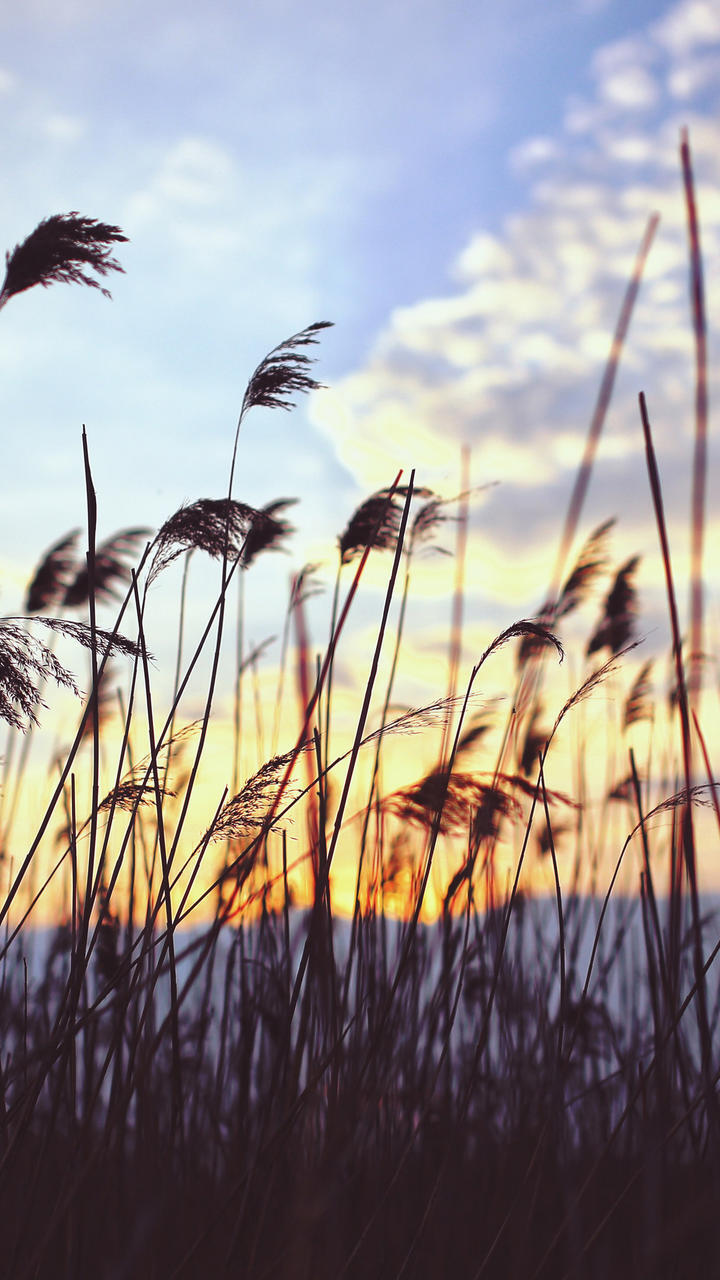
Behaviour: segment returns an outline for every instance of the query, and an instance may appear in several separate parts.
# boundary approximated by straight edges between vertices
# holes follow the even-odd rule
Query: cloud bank
[[[492,227],[479,227],[451,265],[449,290],[392,311],[367,361],[314,403],[314,418],[363,489],[389,484],[398,467],[417,468],[419,481],[450,493],[457,485],[461,445],[472,446],[472,480],[501,482],[487,497],[481,517],[484,543],[492,542],[493,581],[501,582],[521,553],[551,569],[550,548],[558,537],[621,302],[648,218],[656,210],[662,219],[647,265],[596,464],[584,523],[616,514],[634,549],[657,555],[637,401],[640,389],[648,396],[677,557],[685,558],[694,420],[694,352],[690,308],[686,210],[679,153],[681,129],[689,130],[698,199],[710,331],[711,405],[719,398],[713,353],[720,303],[717,263],[720,258],[720,77],[720,10],[703,0],[685,0],[636,34],[597,50],[588,71],[588,93],[568,101],[558,136],[532,136],[514,148],[506,160],[511,171],[528,185],[527,206]],[[717,500],[718,465],[712,454],[709,478],[709,540],[720,534],[713,504]],[[647,581],[660,587],[660,576],[651,568]]]

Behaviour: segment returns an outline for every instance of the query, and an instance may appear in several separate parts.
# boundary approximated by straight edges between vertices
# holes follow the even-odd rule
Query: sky
[[[268,349],[314,321],[332,320],[317,349],[317,376],[328,386],[289,413],[254,410],[243,425],[235,495],[251,505],[295,496],[292,555],[276,557],[246,582],[247,633],[254,643],[279,632],[288,576],[307,561],[319,562],[332,582],[335,540],[359,501],[403,471],[447,498],[459,491],[462,446],[471,448],[471,483],[484,489],[473,502],[467,560],[466,652],[542,602],[624,289],[649,215],[660,216],[578,535],[616,516],[615,557],[643,556],[638,578],[649,651],[664,651],[670,635],[636,399],[645,390],[663,479],[675,571],[686,595],[694,388],[685,209],[679,157],[680,130],[688,128],[696,177],[709,323],[711,412],[717,396],[720,222],[720,4],[709,0],[651,3],[614,0],[368,0],[362,7],[339,0],[267,0],[261,5],[123,0],[32,0],[0,7],[0,229],[9,250],[49,214],[73,210],[119,225],[130,239],[117,250],[126,274],[111,278],[112,302],[94,291],[61,285],[15,297],[1,315],[0,390],[5,480],[0,498],[2,610],[15,614],[34,566],[48,545],[85,519],[80,427],[87,426],[102,538],[128,525],[156,528],[184,502],[225,494],[234,432],[245,382]],[[446,645],[451,591],[447,557],[428,558],[417,584],[415,671]],[[717,630],[718,465],[711,420],[706,569],[709,625]],[[340,685],[371,644],[373,612],[362,608],[339,677]],[[192,568],[198,619],[218,577],[209,565]],[[160,603],[152,644],[166,657],[171,606]],[[368,572],[369,591],[381,591],[388,561]]]

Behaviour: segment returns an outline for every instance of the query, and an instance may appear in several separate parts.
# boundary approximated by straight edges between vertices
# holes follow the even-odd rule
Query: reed
[[[4,893],[0,907],[0,1210],[4,1226],[0,1276],[13,1277],[356,1277],[678,1277],[714,1274],[718,1252],[718,926],[701,891],[697,812],[707,811],[705,860],[720,832],[717,786],[699,712],[699,663],[686,672],[658,461],[645,397],[633,428],[644,434],[672,630],[673,693],[664,715],[651,662],[635,663],[639,618],[636,555],[613,567],[610,519],[590,533],[566,570],[655,221],[651,220],[628,288],[561,540],[550,593],[534,618],[511,621],[460,679],[468,509],[475,496],[465,466],[461,494],[450,500],[403,476],[363,501],[340,532],[326,652],[313,663],[307,604],[317,587],[314,565],[294,576],[284,618],[269,754],[240,782],[251,730],[242,695],[264,652],[245,653],[243,577],[292,537],[286,497],[257,510],[232,496],[241,429],[254,408],[291,409],[293,397],[318,387],[310,354],[326,325],[314,324],[277,346],[253,372],[241,406],[224,497],[196,499],[168,517],[157,533],[132,527],[96,545],[97,510],[89,446],[84,440],[88,548],[78,558],[79,532],[64,535],[44,556],[27,589],[27,617],[0,620],[0,716],[8,725],[2,812]],[[426,706],[395,703],[418,554],[452,520],[457,531],[446,685]],[[120,229],[73,214],[49,218],[9,256],[0,307],[19,291],[56,282],[91,284],[120,267],[109,251],[125,239]],[[80,698],[70,662],[54,653],[54,642],[83,647],[92,667],[73,742],[56,761],[52,792],[27,846],[17,838],[17,797],[27,785],[28,756],[55,685]],[[388,557],[387,582],[349,736],[339,726],[333,674],[369,557]],[[220,653],[231,592],[238,591],[228,788],[199,815],[221,680]],[[155,582],[183,560],[176,666],[167,707],[146,639]],[[598,789],[583,735],[583,708],[610,681],[621,707],[600,820],[588,797]],[[691,634],[701,636],[705,411],[700,388],[692,509]],[[187,640],[188,563],[201,555],[217,563],[219,590],[193,642]],[[699,389],[703,376],[700,246],[687,138],[683,140]],[[491,681],[507,645],[515,651],[515,687],[506,718],[476,692]],[[418,733],[437,746],[431,765],[391,788],[388,767]],[[571,644],[578,681],[559,699],[549,673]],[[551,781],[561,738],[573,740],[571,789]],[[601,610],[581,643],[563,633],[600,592]],[[337,866],[354,858],[350,913],[337,910]],[[206,673],[200,719],[186,718],[188,688]],[[647,755],[629,749],[628,732],[647,727]],[[52,900],[55,924],[38,927],[37,914]],[[98,609],[116,611],[112,626],[98,626]],[[499,852],[513,849],[506,881]],[[550,893],[534,892],[541,870]]]

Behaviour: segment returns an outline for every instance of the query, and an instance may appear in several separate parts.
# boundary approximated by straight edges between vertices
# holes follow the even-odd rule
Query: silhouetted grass
[[[42,617],[0,622],[0,714],[9,724],[2,807],[4,890],[0,966],[0,1276],[23,1277],[402,1277],[505,1278],[709,1276],[717,1270],[719,1178],[717,921],[703,916],[693,809],[719,803],[693,688],[688,689],[650,417],[643,397],[641,410],[673,635],[674,711],[639,770],[633,751],[610,787],[597,830],[586,801],[591,781],[582,745],[576,749],[574,795],[545,784],[557,732],[607,680],[619,681],[637,629],[636,556],[611,571],[607,522],[589,536],[561,584],[653,227],[652,222],[626,298],[570,507],[553,587],[535,619],[513,622],[489,643],[458,693],[468,489],[459,495],[449,687],[426,707],[397,707],[393,699],[415,554],[454,515],[448,499],[401,479],[362,502],[341,533],[327,651],[315,665],[305,612],[314,567],[295,576],[285,617],[271,752],[240,785],[240,675],[248,679],[260,654],[244,655],[239,608],[229,791],[203,820],[200,840],[188,836],[217,695],[220,648],[230,587],[290,534],[284,498],[258,511],[232,497],[199,499],[171,515],[154,538],[133,528],[95,546],[95,499],[87,447],[88,548],[78,562],[76,533],[52,546],[29,585],[29,611],[88,606],[89,623]],[[35,730],[47,681],[73,688],[73,675],[31,628],[36,625],[86,646],[92,661],[91,687],[33,840],[18,849],[13,826],[30,750],[10,745]],[[186,653],[184,578],[171,705],[161,713],[145,628],[152,585],[174,560],[204,553],[220,562],[219,591],[195,645]],[[377,632],[348,742],[334,755],[333,663],[370,553],[392,556]],[[7,295],[54,279],[91,283],[74,263],[118,270],[104,249],[83,258],[63,218],[50,218],[9,258]],[[250,379],[237,428],[254,406],[290,408],[290,396],[316,388],[306,350],[325,326],[314,324],[275,348]],[[564,651],[558,632],[610,570],[611,583],[584,655],[606,655],[555,708],[544,672]],[[388,753],[420,730],[440,734],[435,765],[397,789],[385,784]],[[474,703],[476,688],[506,644],[517,649],[517,681],[506,722]],[[626,682],[617,732],[659,719],[648,662]],[[355,850],[355,898],[349,919],[334,908],[334,863]],[[695,472],[692,622],[696,640],[703,616],[698,587],[702,478]],[[202,717],[186,724],[183,700],[207,650],[209,669]],[[120,230],[72,215],[87,241],[122,241]],[[113,707],[109,660],[119,653],[133,668]],[[293,662],[298,693],[289,745],[274,741],[289,722],[286,693]],[[533,896],[531,867],[540,860],[549,868],[552,896]],[[512,877],[504,883],[497,858],[501,839],[515,841]],[[37,927],[33,917],[46,900],[64,904],[55,926]],[[90,753],[90,804],[78,797],[83,753]],[[96,603],[119,608],[112,629],[97,627]],[[569,878],[559,871],[560,839],[574,846]],[[693,279],[700,279],[697,225],[690,229]],[[634,882],[624,867],[632,844],[641,868]],[[380,654],[390,647],[389,675],[379,689]],[[500,730],[500,751],[488,760],[490,726]],[[427,898],[436,882],[437,919],[428,924]],[[623,814],[619,841],[607,815],[614,806]],[[401,600],[393,637],[389,621],[396,590]],[[287,852],[291,820],[300,852]]]

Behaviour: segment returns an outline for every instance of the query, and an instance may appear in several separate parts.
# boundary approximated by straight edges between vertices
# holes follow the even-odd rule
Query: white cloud
[[[599,50],[593,59],[592,67],[600,100],[614,108],[629,110],[641,110],[654,106],[659,99],[659,87],[650,69],[654,60],[652,45],[643,37],[630,37],[615,42]]]
[[[520,172],[559,158],[561,154],[561,148],[556,140],[546,136],[537,136],[527,140],[511,150],[509,158],[509,162],[512,168]]]
[[[639,166],[651,163],[656,159],[657,149],[650,137],[637,134],[623,134],[608,137],[606,147],[607,153],[610,158],[624,165]]]
[[[495,275],[502,275],[507,269],[509,262],[507,250],[498,238],[485,232],[478,232],[472,238],[469,243],[459,256],[455,265],[455,275],[460,279],[471,279],[480,273],[488,277]]]
[[[649,72],[640,67],[625,67],[612,72],[604,77],[601,86],[602,96],[614,106],[632,110],[651,107],[657,102],[659,95],[658,87]]]
[[[671,95],[680,101],[688,101],[705,89],[710,87],[720,79],[720,57],[708,55],[700,57],[689,57],[673,67],[668,75],[668,88]]]
[[[162,216],[169,205],[179,209],[204,209],[223,203],[236,179],[235,161],[228,151],[211,139],[190,136],[179,139],[165,155],[146,190],[137,194],[131,207],[133,213],[148,216],[158,213]]]
[[[73,143],[77,141],[85,134],[87,126],[85,121],[80,117],[58,113],[49,115],[45,120],[44,129],[47,137],[55,142],[64,143]]]
[[[715,0],[685,0],[675,6],[659,21],[652,27],[652,37],[674,57],[680,57],[705,46],[720,41],[720,10]]]
[[[502,482],[487,502],[490,554],[501,582],[536,520],[542,527],[543,548],[556,535],[584,447],[586,431],[619,309],[647,219],[657,209],[662,217],[647,266],[595,469],[592,490],[598,516],[619,513],[655,547],[637,402],[638,390],[647,392],[671,510],[680,493],[687,504],[693,417],[693,341],[688,298],[687,220],[678,153],[681,125],[689,125],[706,265],[720,258],[720,130],[716,122],[720,96],[708,107],[688,98],[692,109],[679,119],[662,91],[681,63],[672,40],[672,13],[665,27],[655,27],[600,51],[593,61],[596,95],[570,104],[563,137],[534,137],[511,152],[511,164],[534,177],[527,209],[506,219],[498,231],[477,230],[449,270],[456,288],[393,311],[366,364],[334,388],[332,413],[315,401],[315,420],[330,434],[339,455],[366,490],[388,484],[398,466],[418,467],[418,481],[448,491],[456,474],[461,444],[473,444],[473,477]],[[682,4],[674,12],[689,14],[697,39],[712,30],[705,8]],[[720,290],[715,273],[706,268],[708,313],[720,316]],[[712,366],[712,403],[720,396],[720,378]],[[709,484],[717,483],[717,460]]]

